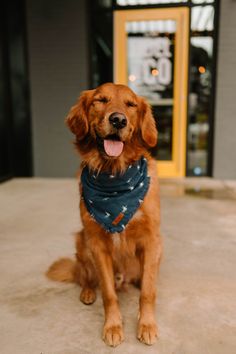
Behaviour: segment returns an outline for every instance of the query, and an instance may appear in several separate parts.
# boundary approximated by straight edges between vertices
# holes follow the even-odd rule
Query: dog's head
[[[71,130],[76,136],[76,145],[83,158],[92,168],[101,170],[104,166],[113,168],[115,166],[119,169],[124,169],[126,165],[140,157],[147,149],[156,145],[157,141],[157,132],[155,122],[149,104],[142,98],[138,96],[130,89],[126,86],[107,83],[100,86],[96,89],[83,92],[75,106],[72,107],[66,119],[66,121]]]

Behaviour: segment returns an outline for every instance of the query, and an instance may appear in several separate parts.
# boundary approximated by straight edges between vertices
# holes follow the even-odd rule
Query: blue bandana
[[[147,176],[147,159],[142,157],[140,160],[129,166],[127,170],[123,174],[113,175],[106,173],[100,173],[97,175],[93,173],[86,167],[83,169],[81,177],[82,191],[82,197],[91,216],[109,233],[122,232],[142,202],[148,190],[150,181],[150,177]]]

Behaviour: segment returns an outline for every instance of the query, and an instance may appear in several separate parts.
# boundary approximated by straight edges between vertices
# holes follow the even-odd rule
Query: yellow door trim
[[[172,140],[173,144],[172,153],[172,160],[168,161],[158,161],[158,171],[160,177],[178,177],[185,176],[186,162],[186,135],[187,113],[187,100],[188,78],[188,62],[189,40],[189,9],[184,7],[179,8],[154,9],[138,10],[118,10],[114,12],[114,82],[127,85],[128,72],[127,63],[127,39],[125,27],[127,21],[163,20],[167,19],[175,20],[177,25],[176,36],[174,72],[174,94],[173,117],[173,133]]]

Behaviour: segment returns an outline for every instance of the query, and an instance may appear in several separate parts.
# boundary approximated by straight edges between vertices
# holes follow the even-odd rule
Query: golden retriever
[[[151,157],[148,150],[157,144],[157,132],[155,122],[149,105],[144,99],[138,96],[127,86],[110,83],[106,83],[93,90],[89,90],[82,93],[78,101],[71,109],[67,117],[66,122],[76,138],[75,144],[82,158],[80,176],[87,167],[88,178],[96,177],[105,174],[111,176],[111,187],[115,178],[125,174],[130,167],[136,166],[141,159],[146,162],[149,181],[147,192],[125,227],[117,232],[108,232],[93,216],[82,196],[80,203],[80,210],[83,229],[77,234],[76,247],[76,260],[62,259],[52,264],[47,273],[48,277],[54,280],[77,282],[81,287],[80,300],[86,304],[92,304],[96,298],[96,288],[100,285],[105,313],[105,321],[103,329],[103,338],[106,344],[113,346],[119,345],[124,339],[122,321],[117,294],[117,290],[126,287],[127,283],[139,284],[141,290],[137,334],[138,339],[142,342],[149,345],[154,343],[158,334],[155,318],[156,286],[156,278],[161,258],[162,246],[159,228],[160,221],[159,192],[156,161]],[[126,212],[126,207],[112,223],[114,227],[118,225]],[[80,191],[83,196],[83,183],[80,182]],[[117,208],[115,197],[112,208]],[[126,192],[127,203],[130,197]],[[143,183],[138,185],[142,189]]]

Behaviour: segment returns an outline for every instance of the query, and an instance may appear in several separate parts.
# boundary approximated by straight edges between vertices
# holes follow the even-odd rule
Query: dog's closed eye
[[[95,97],[94,100],[94,102],[97,102],[104,103],[104,104],[109,102],[109,98],[105,96],[98,96],[100,97]]]
[[[136,103],[133,101],[131,101],[129,100],[125,102],[126,106],[129,107],[137,107],[137,103]]]

